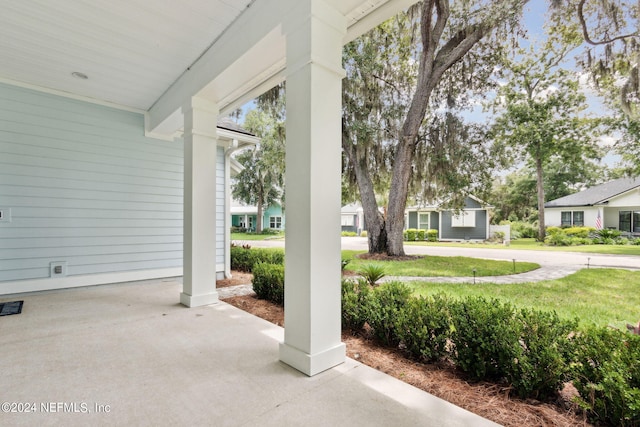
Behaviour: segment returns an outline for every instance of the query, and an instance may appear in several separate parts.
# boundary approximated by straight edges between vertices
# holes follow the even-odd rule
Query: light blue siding
[[[91,104],[0,83],[0,207],[11,208],[12,222],[0,223],[0,281],[47,278],[49,274],[49,262],[67,261],[67,275],[98,274],[182,266],[183,182],[183,143],[158,140],[144,137],[144,115]],[[218,189],[224,189],[224,154],[218,152],[219,181]],[[224,191],[218,199],[219,219],[224,219]],[[225,254],[221,249],[217,261],[223,263]],[[224,221],[217,231],[224,237]],[[223,238],[219,238],[219,245],[223,245]]]

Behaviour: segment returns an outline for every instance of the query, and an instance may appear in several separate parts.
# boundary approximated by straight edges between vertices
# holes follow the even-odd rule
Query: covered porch
[[[3,345],[0,367],[3,373],[3,402],[15,403],[22,413],[1,412],[0,421],[3,425],[228,425],[309,425],[482,426],[495,424],[375,370],[350,359],[338,366],[310,378],[278,360],[278,346],[284,336],[283,329],[224,303],[187,309],[175,300],[182,286],[180,277],[163,279],[5,296],[0,301],[25,300],[22,314],[0,317]]]

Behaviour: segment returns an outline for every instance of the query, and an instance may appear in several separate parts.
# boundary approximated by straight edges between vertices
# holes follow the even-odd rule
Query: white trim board
[[[171,268],[147,270],[140,270],[103,274],[89,275],[69,276],[61,278],[51,278],[13,281],[7,282],[0,282],[0,297],[12,294],[81,287],[143,280],[182,276],[184,270],[180,267],[175,268]]]

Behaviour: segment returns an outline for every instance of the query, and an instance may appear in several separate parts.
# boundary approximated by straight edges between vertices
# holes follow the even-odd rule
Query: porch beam
[[[201,306],[218,302],[218,294],[216,290],[216,183],[217,127],[218,108],[216,104],[199,98],[193,98],[181,108],[184,116],[184,204],[183,291],[180,296],[180,302],[187,307]]]
[[[341,341],[340,236],[341,181],[341,81],[344,75],[341,65],[342,40],[346,32],[346,18],[322,0],[300,0],[290,13],[282,27],[287,43],[287,113],[286,130],[287,136],[286,161],[287,216],[285,267],[285,339],[280,345],[280,360],[310,376],[345,362],[345,346]]]

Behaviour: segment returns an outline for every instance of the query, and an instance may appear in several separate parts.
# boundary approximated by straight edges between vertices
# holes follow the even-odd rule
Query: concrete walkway
[[[23,312],[18,315],[0,317],[2,390],[0,426],[175,426],[452,426],[492,426],[496,424],[351,359],[336,367],[310,378],[278,361],[278,343],[283,340],[284,329],[222,302],[206,307],[186,308],[178,303],[181,286],[176,279],[88,287],[11,296],[11,300],[24,300]]]
[[[412,281],[416,281],[440,283],[474,283],[479,284],[486,283],[505,284],[533,282],[547,280],[553,280],[562,278],[572,274],[580,270],[579,268],[571,267],[542,267],[529,272],[511,275],[497,276],[487,276],[472,278],[474,277],[418,277],[396,276],[387,276],[382,280],[386,282],[394,280],[405,282]]]

